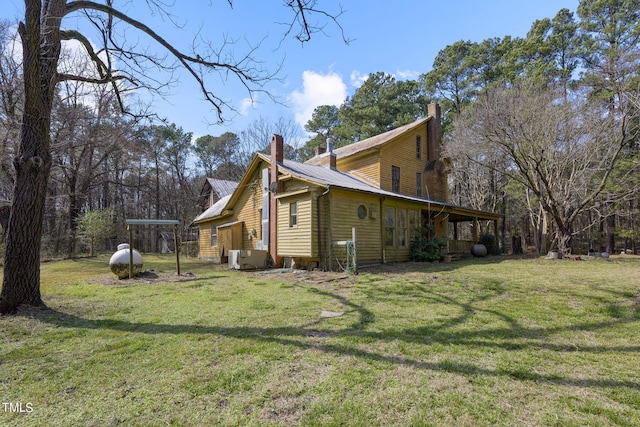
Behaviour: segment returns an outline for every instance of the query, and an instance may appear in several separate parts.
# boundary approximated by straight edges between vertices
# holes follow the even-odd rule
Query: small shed
[[[175,237],[173,232],[163,231],[160,232],[161,248],[161,253],[165,254],[168,253],[173,253],[175,250]],[[183,233],[179,239],[180,243],[187,242],[193,242],[198,240],[198,236],[197,233],[190,232],[188,233]]]

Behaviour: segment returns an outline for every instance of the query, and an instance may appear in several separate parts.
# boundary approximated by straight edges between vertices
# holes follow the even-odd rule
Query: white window
[[[218,234],[217,227],[216,225],[212,225],[211,230],[211,246],[213,247],[217,246]]]
[[[384,208],[385,233],[385,246],[393,247],[394,245],[396,228],[395,227],[395,208],[389,207]]]
[[[296,227],[297,225],[297,202],[293,202],[289,204],[290,212],[290,227]]]
[[[410,238],[413,238],[417,233],[419,225],[418,218],[418,211],[414,210],[409,210],[408,213],[408,222],[409,232]]]
[[[407,211],[403,209],[398,209],[397,214],[397,222],[398,228],[397,226],[398,246],[401,247],[408,247],[407,234]]]

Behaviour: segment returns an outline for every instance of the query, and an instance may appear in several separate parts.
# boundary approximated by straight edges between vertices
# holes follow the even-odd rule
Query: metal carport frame
[[[180,268],[179,249],[177,231],[179,220],[165,220],[143,219],[126,219],[127,229],[129,236],[129,247],[130,251],[129,258],[129,279],[133,278],[133,247],[132,243],[133,239],[133,229],[132,225],[173,225],[174,237],[174,242],[176,257],[176,263],[177,275],[180,275]]]

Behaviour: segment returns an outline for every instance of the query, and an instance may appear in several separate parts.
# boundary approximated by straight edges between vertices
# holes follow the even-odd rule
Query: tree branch
[[[249,85],[261,86],[264,82],[273,78],[274,74],[263,73],[248,65],[252,60],[251,55],[256,48],[250,49],[249,53],[243,57],[239,61],[227,62],[206,59],[199,55],[194,56],[183,53],[148,26],[143,23],[112,7],[108,4],[101,4],[91,1],[80,0],[67,3],[64,16],[75,12],[85,10],[93,10],[107,14],[109,21],[107,26],[111,45],[118,46],[111,38],[112,19],[116,18],[126,23],[148,35],[170,53],[187,71],[196,81],[206,100],[214,106],[219,121],[222,121],[222,109],[226,102],[208,90],[203,76],[197,71],[196,66],[218,72],[225,70],[236,76],[243,85],[250,93],[256,90]],[[105,83],[114,79],[113,74],[106,71],[105,81],[99,81]],[[100,61],[100,67],[105,65],[95,54],[91,59]],[[126,54],[125,50],[116,48],[121,54]],[[68,80],[71,76],[63,76]],[[134,82],[133,78],[127,80]],[[220,57],[220,52],[215,56]],[[162,66],[158,61],[157,65]],[[80,40],[85,46],[87,45]]]
[[[340,6],[340,12],[334,15],[322,10],[316,9],[317,0],[288,0],[286,4],[294,13],[294,19],[289,23],[285,25],[289,26],[282,39],[291,34],[296,24],[299,24],[300,28],[295,38],[303,44],[311,40],[312,34],[319,32],[324,32],[324,26],[319,26],[309,23],[308,15],[313,14],[319,14],[329,19],[340,29],[343,42],[348,45],[352,41],[345,36],[344,28],[340,25],[338,18],[346,11]]]

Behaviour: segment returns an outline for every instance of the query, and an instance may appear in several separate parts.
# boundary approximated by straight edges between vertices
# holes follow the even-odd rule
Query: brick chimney
[[[271,142],[271,155],[269,209],[269,251],[273,267],[281,267],[282,258],[277,256],[277,205],[278,201],[275,197],[276,193],[282,191],[282,186],[278,179],[278,164],[282,164],[284,160],[284,143],[282,135],[273,134]],[[276,191],[271,191],[272,185]]]
[[[334,152],[334,144],[332,138],[327,138],[326,149],[323,147],[316,147],[315,152],[319,159],[317,165],[334,170],[336,170],[337,158],[336,154]]]
[[[329,168],[333,170],[336,170],[336,166],[337,160],[336,154],[334,152],[334,142],[332,138],[327,138],[327,142],[328,162]]]
[[[442,140],[442,135],[441,122],[442,124],[441,110],[439,104],[435,103],[428,104],[428,116],[432,117],[428,122],[427,132],[428,134],[428,146],[429,160],[440,160]]]
[[[437,103],[428,104],[428,115],[430,118],[427,123],[428,150],[429,156],[425,166],[425,182],[429,192],[428,197],[432,199],[447,202],[449,197],[448,184],[448,175],[450,171],[450,160],[442,158],[442,120],[440,107]]]
[[[271,155],[272,161],[275,160],[275,162],[281,164],[284,159],[284,143],[282,135],[273,134],[271,142]]]
[[[337,157],[336,156],[334,153],[330,153],[329,156],[329,168],[333,170],[336,170]]]

